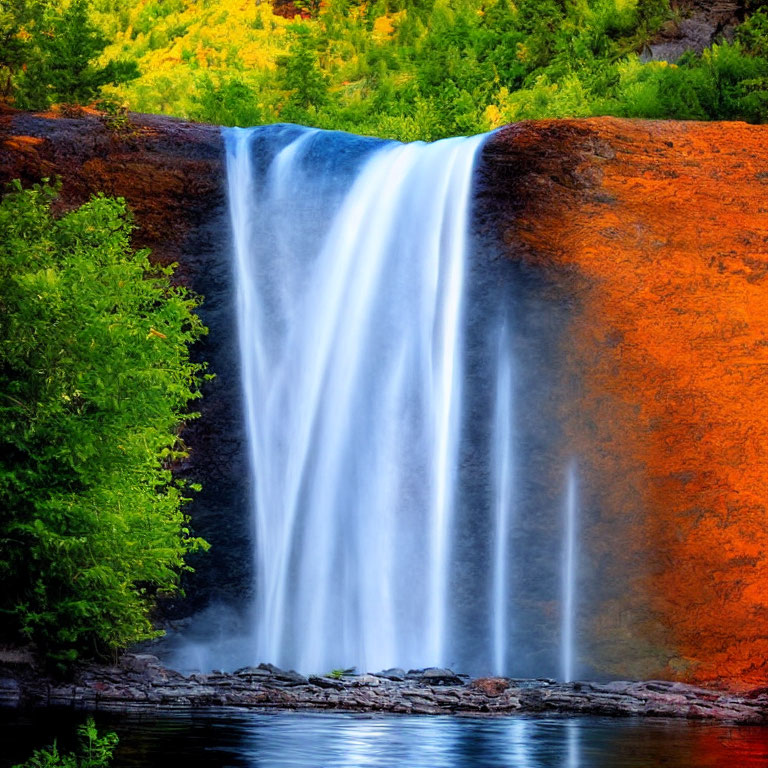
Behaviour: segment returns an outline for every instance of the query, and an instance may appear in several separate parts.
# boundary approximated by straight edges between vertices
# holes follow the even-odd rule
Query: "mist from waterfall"
[[[355,666],[361,672],[393,667],[453,666],[463,671],[500,674],[553,674],[561,651],[547,605],[560,600],[559,557],[540,557],[538,527],[554,529],[550,552],[562,531],[548,481],[530,451],[553,444],[555,429],[539,411],[550,402],[546,371],[552,367],[546,339],[556,325],[556,313],[542,307],[508,260],[478,258],[471,223],[475,161],[485,136],[403,144],[287,125],[224,130],[237,294],[238,322],[254,522],[254,601],[239,663],[269,662],[311,673]]]

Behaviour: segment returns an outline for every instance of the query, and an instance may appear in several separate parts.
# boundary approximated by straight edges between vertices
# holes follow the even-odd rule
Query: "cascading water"
[[[575,462],[571,462],[567,468],[564,510],[562,571],[561,662],[561,674],[563,682],[573,681],[574,671],[574,655],[575,593],[576,567],[577,483]]]
[[[255,491],[257,614],[255,657],[314,671],[355,664],[362,668],[395,664],[423,665],[443,661],[447,622],[452,515],[457,469],[462,377],[462,305],[472,166],[482,138],[449,140],[432,145],[381,143],[365,160],[324,235],[303,252],[283,252],[278,234],[268,246],[262,242],[275,208],[293,205],[311,184],[304,166],[316,132],[299,130],[272,159],[263,188],[255,196],[250,146],[258,130],[228,133],[230,194],[237,263],[243,374]]]
[[[507,323],[501,323],[499,330],[499,341],[497,357],[498,365],[496,381],[493,435],[493,463],[492,470],[495,483],[493,502],[495,515],[493,533],[494,542],[492,594],[493,648],[493,674],[504,675],[507,670],[507,636],[510,630],[508,613],[509,591],[509,546],[513,509],[514,462],[513,457],[513,401],[512,362],[509,352],[510,344]]]
[[[355,666],[361,671],[444,665],[485,673],[553,673],[557,655],[556,629],[542,611],[539,627],[530,618],[539,605],[558,598],[557,566],[533,553],[537,530],[519,524],[522,518],[561,528],[545,491],[520,486],[523,446],[547,442],[532,400],[519,426],[517,393],[523,387],[547,403],[546,377],[532,363],[519,379],[516,355],[528,326],[551,327],[552,318],[507,295],[509,261],[475,263],[470,225],[474,163],[485,137],[448,139],[431,144],[401,144],[285,125],[250,129],[225,129],[230,207],[236,268],[238,316],[255,526],[253,630],[240,663],[269,662],[310,672]],[[533,601],[526,591],[526,573],[533,573],[542,596]],[[484,301],[506,307],[502,312],[481,308]]]

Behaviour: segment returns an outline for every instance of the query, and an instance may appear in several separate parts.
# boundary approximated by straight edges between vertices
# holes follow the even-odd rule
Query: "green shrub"
[[[150,266],[147,252],[130,249],[131,224],[123,201],[100,196],[57,219],[50,210],[57,190],[47,184],[23,191],[18,181],[0,204],[0,577],[2,581],[0,634],[5,640],[31,639],[49,659],[64,665],[81,655],[106,654],[130,643],[157,635],[148,616],[157,596],[177,590],[185,554],[206,544],[191,535],[182,509],[186,490],[171,474],[172,463],[186,454],[178,433],[184,421],[196,415],[187,412],[187,403],[198,396],[204,367],[189,360],[189,346],[206,331],[194,312],[199,300],[170,283],[171,269]]]
[[[78,726],[78,748],[76,753],[59,753],[56,742],[50,747],[35,751],[32,756],[25,763],[14,766],[14,768],[106,768],[112,760],[114,750],[118,742],[118,736],[113,732],[109,732],[102,736],[98,734],[93,718],[89,717],[84,725]]]
[[[737,32],[736,39],[743,47],[745,51],[753,55],[768,59],[768,10],[761,10],[752,14],[743,24],[738,27]]]

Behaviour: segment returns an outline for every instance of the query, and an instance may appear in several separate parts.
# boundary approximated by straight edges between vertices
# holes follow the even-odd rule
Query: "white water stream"
[[[456,558],[463,437],[467,416],[467,310],[473,170],[484,136],[411,144],[361,140],[293,126],[225,130],[230,207],[236,268],[239,333],[253,498],[255,593],[249,649],[250,663],[266,661],[311,673],[355,666],[361,671],[462,663],[454,654],[458,618],[450,590],[461,574]],[[485,497],[489,542],[487,559],[479,552],[473,573],[491,617],[475,643],[490,672],[506,674],[510,655],[512,538],[516,521],[515,367],[506,319],[495,330],[487,399],[492,420],[484,450],[489,468]],[[573,533],[569,516],[565,568],[573,571]],[[564,581],[564,618],[572,615],[573,591]],[[573,622],[563,618],[563,641],[573,645]],[[563,649],[563,674],[571,676],[572,655]]]
[[[574,678],[575,650],[576,578],[577,498],[577,480],[575,463],[571,462],[567,469],[564,510],[562,570],[561,605],[561,677],[564,682],[571,682]]]

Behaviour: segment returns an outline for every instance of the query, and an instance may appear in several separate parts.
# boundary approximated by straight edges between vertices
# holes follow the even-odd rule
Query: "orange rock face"
[[[576,303],[564,340],[563,415],[572,447],[588,480],[584,506],[592,511],[586,533],[588,569],[604,584],[596,615],[582,617],[594,664],[608,671],[753,685],[768,680],[768,128],[735,124],[659,123],[604,119],[510,127],[492,139],[488,159],[504,154],[509,186],[523,196],[517,210],[499,220],[511,255],[544,268]]]

